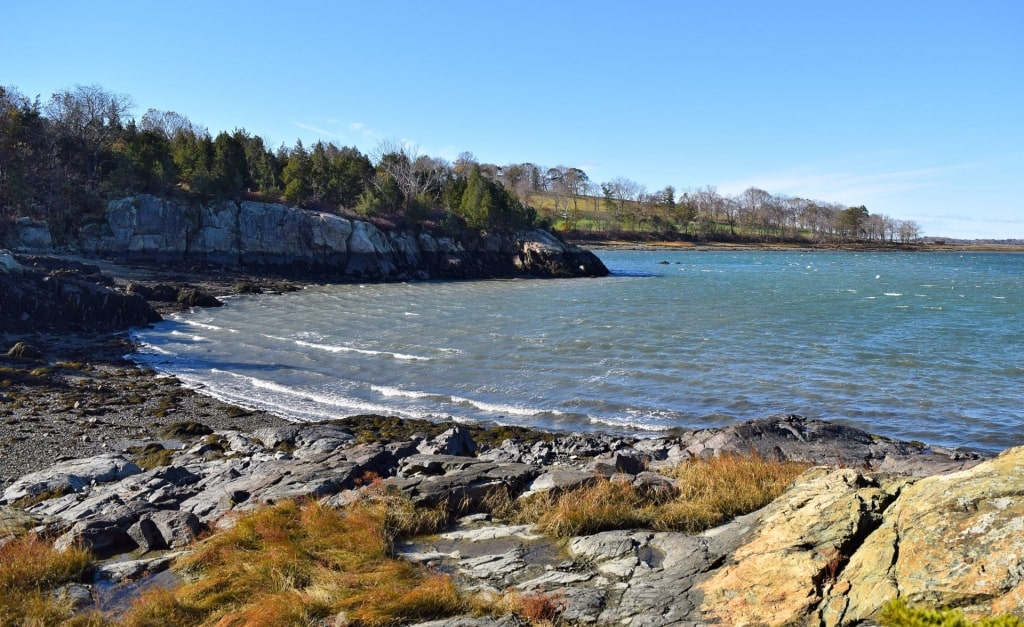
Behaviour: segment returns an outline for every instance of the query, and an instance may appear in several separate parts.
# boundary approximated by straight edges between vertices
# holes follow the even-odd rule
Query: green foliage
[[[457,212],[466,222],[469,227],[474,229],[503,228],[507,229],[528,228],[534,225],[537,217],[534,209],[524,204],[507,191],[505,187],[488,178],[484,177],[479,164],[474,164],[466,180],[459,203]]]
[[[883,608],[880,618],[880,622],[883,627],[1024,627],[1024,621],[1014,616],[1004,615],[982,618],[976,621],[968,619],[960,610],[950,609],[910,608],[902,597],[888,601]]]

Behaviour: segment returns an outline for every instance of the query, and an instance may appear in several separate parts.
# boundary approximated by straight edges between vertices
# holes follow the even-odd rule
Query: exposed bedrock
[[[104,556],[137,549],[180,549],[206,528],[231,523],[231,513],[290,498],[315,498],[328,505],[343,506],[356,498],[369,472],[425,505],[454,504],[471,509],[499,491],[515,497],[547,490],[567,490],[603,477],[668,485],[657,469],[692,457],[765,447],[783,457],[828,463],[839,449],[855,465],[812,467],[771,505],[698,535],[635,529],[581,536],[556,546],[526,525],[506,525],[482,515],[468,516],[447,532],[400,549],[412,561],[446,565],[468,589],[551,594],[560,601],[561,618],[570,624],[696,625],[789,624],[854,625],[874,622],[886,600],[902,596],[912,604],[958,607],[972,614],[1024,612],[1024,500],[1024,446],[991,459],[875,437],[855,429],[779,414],[724,429],[694,431],[672,437],[640,441],[608,435],[561,434],[529,444],[511,438],[496,446],[480,445],[459,425],[435,437],[415,436],[391,442],[360,442],[351,428],[334,423],[261,428],[253,432],[221,431],[181,443],[164,465],[146,471],[124,454],[111,453],[86,460],[66,460],[13,482],[0,497],[0,523],[45,526],[63,534],[61,543],[82,543]],[[498,624],[464,617],[431,625]],[[898,462],[914,475],[882,471]],[[146,561],[144,569],[157,570],[167,564]],[[823,435],[832,434],[832,448],[824,447]]]
[[[593,253],[563,242],[545,230],[492,233],[467,231],[455,237],[406,230],[385,233],[371,223],[330,214],[276,204],[249,201],[188,205],[145,195],[109,202],[104,221],[83,226],[76,244],[82,253],[119,260],[171,263],[200,263],[256,269],[263,268],[300,273],[315,273],[339,279],[360,280],[454,279],[522,276],[549,277],[605,276],[609,272]],[[39,242],[38,225],[18,239]]]

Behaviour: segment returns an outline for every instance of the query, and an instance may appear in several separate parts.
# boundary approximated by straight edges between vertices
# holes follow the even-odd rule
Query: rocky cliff
[[[329,214],[269,203],[227,201],[201,205],[187,205],[145,195],[109,202],[104,220],[83,226],[75,244],[83,254],[126,261],[204,264],[326,276],[338,280],[389,280],[487,278],[519,276],[550,277],[606,276],[609,272],[594,254],[575,246],[568,245],[543,229],[509,233],[465,233],[458,237],[438,236],[425,232],[402,231],[385,233],[371,223]],[[39,223],[22,225],[18,240],[42,241]]]

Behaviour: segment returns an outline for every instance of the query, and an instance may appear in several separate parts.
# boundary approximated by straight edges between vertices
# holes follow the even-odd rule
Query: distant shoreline
[[[566,238],[566,242],[591,250],[657,250],[694,251],[746,251],[845,252],[997,252],[1020,253],[1024,252],[1024,245],[996,244],[896,244],[888,245],[845,243],[840,244],[778,243],[691,242],[687,241],[657,240],[601,239]]]

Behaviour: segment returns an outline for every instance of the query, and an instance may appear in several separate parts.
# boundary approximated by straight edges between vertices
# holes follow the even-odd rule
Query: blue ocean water
[[[245,406],[268,409],[296,420],[321,420],[360,412],[508,423],[571,431],[604,430],[651,436],[675,427],[692,428],[723,425],[780,412],[839,421],[893,437],[993,451],[1024,443],[1024,255],[1008,253],[877,253],[746,251],[600,251],[613,276],[603,279],[482,281],[322,286],[291,294],[235,297],[222,308],[183,313],[135,335],[143,345],[137,359],[208,393]]]

